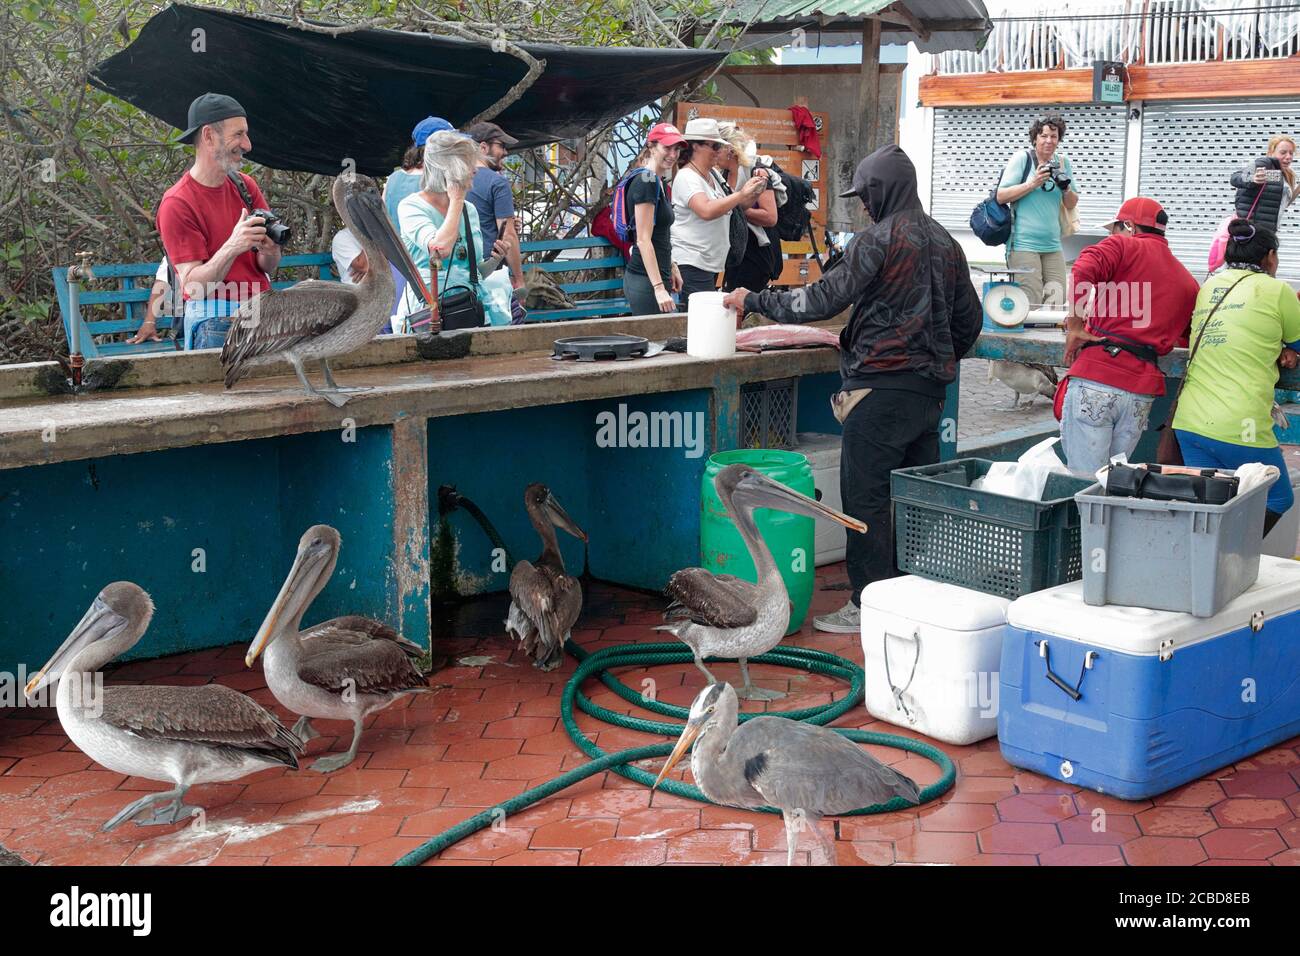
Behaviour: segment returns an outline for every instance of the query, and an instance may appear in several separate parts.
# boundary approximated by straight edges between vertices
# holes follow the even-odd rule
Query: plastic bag
[[[1260,485],[1270,485],[1280,477],[1281,473],[1276,466],[1255,462],[1249,462],[1238,467],[1235,471],[1236,476],[1239,480],[1238,495],[1244,494],[1253,488]]]
[[[1042,441],[1028,450],[1015,462],[994,462],[986,474],[970,484],[973,489],[1029,500],[1042,500],[1047,481],[1052,474],[1070,475],[1068,468],[1061,462],[1053,449],[1060,437],[1054,436]]]

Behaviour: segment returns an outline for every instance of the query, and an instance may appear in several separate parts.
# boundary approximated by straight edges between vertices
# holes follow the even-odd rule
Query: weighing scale
[[[1041,307],[1032,310],[1026,293],[1017,281],[1017,277],[1034,271],[1029,269],[1004,267],[1000,268],[977,267],[975,269],[986,274],[982,296],[983,316],[982,331],[1019,333],[1029,328],[1043,327],[1052,328],[1061,327],[1067,314],[1067,310]]]

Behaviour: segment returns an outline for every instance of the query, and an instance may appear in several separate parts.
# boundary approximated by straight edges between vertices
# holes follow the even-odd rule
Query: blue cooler
[[[1262,555],[1257,582],[1211,617],[1114,605],[1085,605],[1081,580],[1024,596],[1011,603],[1001,657],[998,732],[1003,758],[1018,767],[1124,799],[1143,799],[1169,790],[1300,733],[1300,562]]]

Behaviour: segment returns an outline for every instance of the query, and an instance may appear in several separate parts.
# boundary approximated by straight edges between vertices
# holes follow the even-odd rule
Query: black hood
[[[854,184],[866,205],[868,213],[875,222],[879,222],[905,209],[922,207],[917,191],[917,179],[915,167],[905,152],[897,145],[889,144],[879,148],[862,160],[854,175]]]

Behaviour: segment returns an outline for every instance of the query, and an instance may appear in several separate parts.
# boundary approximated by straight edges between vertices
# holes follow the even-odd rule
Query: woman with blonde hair
[[[476,264],[494,255],[504,255],[509,243],[499,238],[490,251],[484,249],[477,215],[467,215],[464,202],[478,164],[479,148],[474,141],[455,131],[441,131],[431,135],[425,143],[420,190],[402,199],[398,206],[401,236],[414,263],[423,275],[428,275],[431,261],[439,264],[437,295],[472,285],[469,266],[471,254]],[[510,325],[511,317],[510,299],[512,291],[507,272],[499,270],[485,277],[480,269],[474,291],[484,306],[486,325]],[[408,287],[399,306],[394,332],[410,331],[404,318],[426,306],[416,291]]]
[[[1267,227],[1276,232],[1280,225],[1281,213],[1300,195],[1300,186],[1292,166],[1296,151],[1296,142],[1290,135],[1280,134],[1270,138],[1265,156],[1257,158],[1252,165],[1233,173],[1230,181],[1237,189],[1235,204],[1237,216]]]
[[[729,251],[722,287],[725,292],[742,287],[755,292],[765,290],[782,259],[779,235],[775,231],[778,216],[777,208],[786,201],[784,183],[768,169],[767,174],[771,187],[762,191],[752,205],[741,204],[738,208],[742,213],[748,231],[743,251],[738,253],[734,246]],[[745,131],[732,122],[720,122],[719,129],[721,136],[729,144],[729,148],[721,150],[715,165],[715,174],[720,175],[728,192],[732,192],[747,180],[759,164],[755,142]]]

